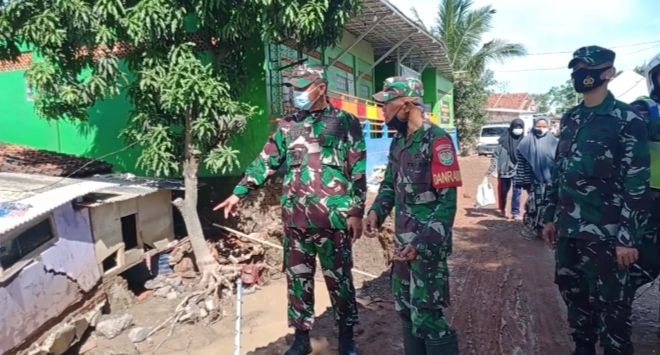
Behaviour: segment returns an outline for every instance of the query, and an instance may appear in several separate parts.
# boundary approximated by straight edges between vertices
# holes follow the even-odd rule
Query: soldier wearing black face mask
[[[551,183],[546,193],[543,236],[556,250],[556,272],[555,281],[567,306],[567,316],[576,348],[573,355],[596,355],[595,345],[599,340],[605,355],[632,355],[634,351],[631,339],[631,307],[636,288],[632,278],[639,255],[641,243],[646,233],[646,218],[650,205],[648,190],[650,173],[649,164],[648,136],[645,122],[633,111],[632,107],[614,98],[607,85],[615,73],[614,65],[615,52],[595,45],[577,49],[568,65],[576,92],[583,93],[583,102],[569,111],[562,119]]]

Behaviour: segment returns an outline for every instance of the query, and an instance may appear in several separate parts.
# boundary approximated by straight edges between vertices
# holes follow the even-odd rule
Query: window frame
[[[15,230],[10,232],[6,237],[2,238],[2,241],[7,241],[16,239],[22,234],[42,223],[48,221],[49,226],[52,237],[41,245],[20,258],[18,261],[5,270],[1,265],[0,268],[0,285],[3,285],[8,281],[12,279],[27,266],[31,264],[40,254],[54,245],[54,244],[60,240],[52,212],[47,215],[47,216],[33,220],[25,225],[20,227]]]

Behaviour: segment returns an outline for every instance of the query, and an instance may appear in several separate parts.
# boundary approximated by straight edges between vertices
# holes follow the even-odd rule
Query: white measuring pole
[[[241,341],[241,329],[242,307],[242,292],[243,290],[241,277],[239,276],[236,283],[237,287],[236,290],[237,298],[236,311],[235,334],[235,350],[234,355],[240,355]]]

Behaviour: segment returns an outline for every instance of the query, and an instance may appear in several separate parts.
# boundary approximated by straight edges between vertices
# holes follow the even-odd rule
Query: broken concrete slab
[[[103,336],[109,339],[112,339],[119,335],[122,331],[130,326],[133,322],[133,316],[129,314],[122,314],[124,315],[111,316],[101,320],[96,327],[96,331]]]
[[[163,298],[167,298],[168,295],[171,291],[172,293],[172,287],[168,285],[166,285],[162,287],[155,290],[154,295],[155,296]]]
[[[150,280],[146,281],[144,285],[145,289],[149,290],[153,290],[161,288],[165,286],[166,284],[166,279],[164,276],[160,275]]]
[[[106,292],[111,311],[113,313],[126,310],[132,306],[135,302],[135,296],[129,289],[128,282],[122,277],[116,276],[104,283],[104,288]]]
[[[76,327],[71,324],[67,324],[56,331],[47,339],[42,347],[48,354],[60,355],[66,352],[70,347],[76,337]]]
[[[134,343],[138,343],[142,342],[147,339],[148,336],[152,330],[151,328],[147,327],[135,327],[130,330],[128,334],[129,339]]]

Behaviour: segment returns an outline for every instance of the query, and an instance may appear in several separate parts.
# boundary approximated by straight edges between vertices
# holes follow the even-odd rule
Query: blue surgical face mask
[[[297,109],[307,111],[311,109],[314,104],[319,98],[320,96],[315,100],[311,101],[309,96],[311,90],[306,90],[304,91],[294,91],[294,105]]]

